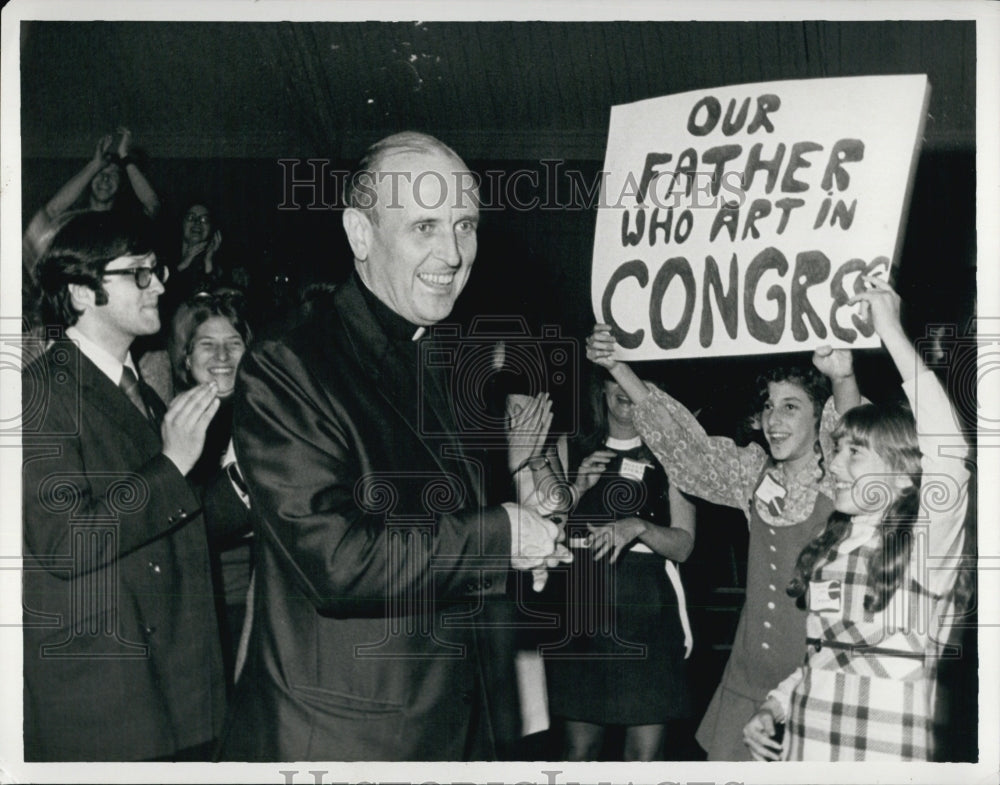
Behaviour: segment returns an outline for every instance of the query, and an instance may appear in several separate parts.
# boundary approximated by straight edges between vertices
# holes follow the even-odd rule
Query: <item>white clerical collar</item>
[[[605,442],[606,446],[612,449],[620,451],[625,451],[637,448],[643,443],[639,435],[629,439],[624,439],[608,436]]]
[[[128,366],[138,378],[138,373],[130,353],[127,353],[124,364],[105,349],[89,338],[73,325],[65,330],[66,338],[76,342],[81,352],[92,362],[117,386],[121,380],[123,367]]]
[[[420,339],[426,332],[426,326],[419,326],[414,333],[410,341],[416,341]]]

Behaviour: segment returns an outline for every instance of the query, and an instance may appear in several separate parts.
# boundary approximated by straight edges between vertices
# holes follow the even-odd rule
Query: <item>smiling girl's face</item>
[[[834,503],[836,511],[851,515],[881,513],[887,508],[910,482],[906,474],[893,471],[888,461],[861,440],[850,435],[845,435],[838,439],[833,459],[830,465],[830,471],[836,481]]]
[[[789,381],[768,382],[768,395],[761,414],[761,423],[764,435],[769,445],[772,457],[779,462],[787,462],[793,470],[813,456],[818,433],[817,419],[813,402],[802,387]]]

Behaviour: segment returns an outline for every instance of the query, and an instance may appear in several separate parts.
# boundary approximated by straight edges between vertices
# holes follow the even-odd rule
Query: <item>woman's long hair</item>
[[[608,413],[604,398],[604,384],[614,379],[607,370],[599,366],[594,366],[589,376],[587,407],[585,415],[588,419],[587,424],[579,438],[575,440],[576,451],[580,456],[585,457],[594,451],[603,447],[609,433]]]
[[[887,506],[881,521],[881,542],[867,561],[867,588],[864,606],[866,611],[877,612],[885,608],[903,580],[912,549],[912,530],[919,513],[922,471],[914,419],[909,409],[897,404],[881,405],[867,404],[850,409],[843,417],[840,425],[833,435],[838,447],[844,443],[871,449],[886,462],[892,475],[882,483],[868,485],[863,503],[876,509],[880,503]],[[799,555],[794,575],[786,590],[789,595],[797,598],[799,607],[805,607],[805,595],[815,567],[850,533],[851,516],[835,511],[830,517],[824,529]],[[904,474],[909,483],[899,491],[894,480]],[[895,489],[897,495],[889,501]]]

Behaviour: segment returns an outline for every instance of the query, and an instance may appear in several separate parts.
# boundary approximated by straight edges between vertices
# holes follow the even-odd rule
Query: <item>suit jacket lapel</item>
[[[86,400],[88,404],[101,411],[121,430],[127,432],[131,438],[138,442],[143,449],[158,450],[161,445],[158,430],[135,406],[123,391],[87,358],[72,341],[59,341],[58,348],[64,348],[76,357],[76,362],[69,366],[78,368],[78,375],[82,400]]]

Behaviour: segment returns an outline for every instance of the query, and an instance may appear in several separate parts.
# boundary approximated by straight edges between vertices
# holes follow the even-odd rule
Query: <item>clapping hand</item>
[[[131,131],[127,128],[121,126],[117,128],[117,133],[121,134],[121,138],[118,147],[118,154],[121,159],[124,159],[128,156],[131,145],[131,141],[132,135]]]
[[[94,160],[95,163],[103,166],[105,162],[105,157],[112,144],[113,140],[112,135],[108,134],[103,136],[98,140],[95,151]]]
[[[582,461],[577,471],[574,486],[578,496],[581,496],[595,485],[611,459],[615,456],[615,452],[607,449],[600,449],[593,452]]]
[[[533,396],[511,394],[507,399],[507,412],[509,425],[508,436],[508,458],[509,470],[513,473],[529,458],[542,455],[552,420],[552,403],[547,393],[543,392]]]
[[[587,524],[592,536],[591,548],[594,560],[598,560],[610,553],[610,562],[614,563],[619,557],[627,545],[640,536],[646,528],[643,521],[634,517],[617,520],[611,523],[603,525]]]
[[[212,255],[219,250],[222,240],[222,234],[220,230],[215,230],[208,244],[207,254]]]
[[[194,466],[202,452],[207,428],[219,407],[217,382],[212,381],[201,384],[182,393],[173,399],[166,412],[161,426],[162,448],[161,452],[171,460],[182,474],[186,475]]]

